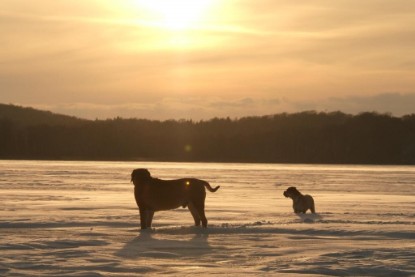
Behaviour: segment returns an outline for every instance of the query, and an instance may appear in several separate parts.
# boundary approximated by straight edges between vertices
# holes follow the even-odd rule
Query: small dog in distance
[[[283,195],[288,198],[288,197],[292,199],[293,201],[293,208],[295,213],[306,213],[307,210],[309,210],[313,213],[315,213],[315,208],[314,199],[309,195],[304,195],[294,187],[290,187],[285,191],[284,191]]]

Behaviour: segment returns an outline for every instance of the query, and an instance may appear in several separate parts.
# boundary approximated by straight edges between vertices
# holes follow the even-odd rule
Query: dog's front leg
[[[139,206],[140,217],[140,221],[141,229],[146,229],[147,225],[147,211],[145,207],[141,206]]]
[[[151,228],[153,216],[154,216],[154,211],[150,210],[147,210],[146,213],[146,227]]]

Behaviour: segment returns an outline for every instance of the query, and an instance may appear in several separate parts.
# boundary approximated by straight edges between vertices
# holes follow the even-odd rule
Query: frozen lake
[[[238,275],[320,276],[324,275],[347,276],[415,276],[415,166],[368,166],[188,163],[114,162],[9,161],[0,161],[0,276],[132,276],[147,273],[185,276],[195,274]],[[165,179],[192,177],[203,179],[220,188],[216,193],[207,192],[206,215],[210,223],[207,229],[193,227],[193,220],[188,210],[183,208],[155,213],[152,231],[140,232],[138,211],[134,199],[130,173],[134,168],[148,168],[154,177]],[[296,186],[301,192],[314,196],[317,214],[297,215],[293,213],[291,200],[284,197],[282,193],[288,186]]]

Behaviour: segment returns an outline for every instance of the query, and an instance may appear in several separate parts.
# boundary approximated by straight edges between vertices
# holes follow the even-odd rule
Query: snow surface
[[[16,161],[0,161],[0,276],[137,276],[141,274],[183,276],[196,274],[201,275],[280,276],[415,276],[415,167],[393,166],[352,166],[256,164],[178,163],[17,161]],[[153,176],[165,179],[193,177],[208,180],[212,186],[222,185],[216,193],[207,192],[206,213],[209,223],[208,229],[193,227],[193,220],[188,210],[182,208],[171,211],[156,212],[152,230],[140,232],[138,211],[134,200],[130,174],[134,168],[148,168]],[[315,198],[317,214],[296,215],[292,212],[292,201],[281,194],[289,186],[295,186],[302,192]]]

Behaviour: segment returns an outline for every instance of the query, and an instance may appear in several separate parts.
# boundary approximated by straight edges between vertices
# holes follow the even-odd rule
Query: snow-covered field
[[[354,166],[182,163],[90,162],[17,161],[0,161],[0,276],[138,276],[145,273],[179,276],[194,275],[245,275],[319,276],[324,275],[347,276],[415,276],[415,167],[391,166]],[[207,192],[206,213],[210,225],[207,229],[192,227],[193,220],[188,210],[183,208],[156,213],[151,231],[140,232],[138,211],[134,200],[130,174],[133,168],[148,168],[153,176],[165,179],[195,177],[207,180],[213,186],[222,185],[216,193]],[[281,194],[289,186],[295,186],[303,193],[311,194],[315,198],[317,214],[295,215],[292,210],[292,201]]]

